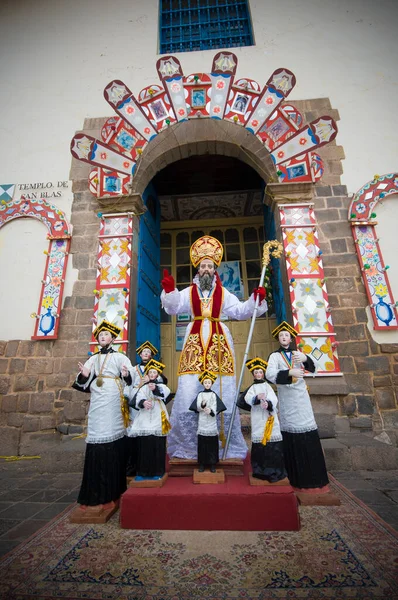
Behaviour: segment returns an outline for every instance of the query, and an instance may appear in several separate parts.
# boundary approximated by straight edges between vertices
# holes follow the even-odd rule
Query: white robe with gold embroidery
[[[197,416],[188,410],[193,400],[202,389],[202,384],[198,381],[198,374],[184,374],[179,377],[178,386],[171,413],[171,419],[172,429],[168,437],[168,456],[190,459],[197,459],[197,440],[196,436],[197,424]],[[236,367],[233,341],[229,330],[225,323],[220,322],[220,328],[228,343],[232,353],[233,363],[233,376],[222,376],[222,385],[220,390],[220,379],[219,376],[211,388],[220,396],[227,409],[224,413],[224,428],[226,437],[236,394]],[[221,315],[233,320],[245,320],[251,317],[254,311],[255,303],[253,295],[244,303],[224,288],[223,301]],[[168,315],[190,314],[194,317],[191,302],[190,286],[181,291],[176,289],[169,293],[162,292],[161,297],[162,305]],[[241,431],[239,413],[236,411],[227,457],[245,459],[247,452],[247,447]],[[212,329],[210,320],[205,318],[202,322],[201,333],[204,348],[209,344]],[[265,313],[267,309],[267,304],[264,300],[257,310],[259,316]],[[184,342],[185,344],[193,326],[193,320],[187,326]],[[197,275],[194,280],[194,284],[198,284]],[[217,418],[220,426],[220,414]]]

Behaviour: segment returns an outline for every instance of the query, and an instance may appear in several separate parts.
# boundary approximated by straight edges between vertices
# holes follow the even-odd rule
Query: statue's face
[[[213,277],[215,271],[215,267],[214,262],[208,259],[204,259],[200,264],[198,270],[199,276],[203,276],[206,272],[210,277]]]
[[[140,354],[140,356],[143,362],[148,362],[149,359],[152,358],[152,353],[150,349],[148,348],[144,348]]]
[[[284,330],[282,330],[279,334],[278,336],[279,342],[280,343],[282,347],[287,347],[290,345],[291,339],[291,335],[288,331]]]
[[[110,344],[114,338],[110,332],[106,330],[104,330],[99,333],[98,338],[98,342],[101,347],[104,347]]]
[[[213,383],[211,379],[207,378],[203,380],[203,385],[206,390],[210,389],[212,387],[212,383]]]
[[[148,374],[149,380],[153,381],[157,379],[158,375],[158,371],[157,370],[152,368],[148,370]]]
[[[258,369],[254,369],[253,372],[254,379],[258,380],[263,379],[264,379],[264,373],[263,369],[259,368]]]

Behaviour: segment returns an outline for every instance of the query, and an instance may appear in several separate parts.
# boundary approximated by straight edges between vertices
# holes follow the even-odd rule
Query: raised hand
[[[175,287],[175,282],[173,276],[169,273],[167,269],[163,269],[163,279],[161,280],[161,284],[164,291],[167,293],[174,291]]]
[[[85,367],[83,363],[79,362],[78,365],[79,370],[82,375],[87,378],[90,374],[90,370],[86,367]]]
[[[258,295],[259,298],[259,305],[265,299],[266,295],[266,291],[264,287],[258,287],[253,290],[254,300],[256,300]]]

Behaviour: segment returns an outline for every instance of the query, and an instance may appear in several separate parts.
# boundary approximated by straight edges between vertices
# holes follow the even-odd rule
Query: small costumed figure
[[[125,433],[129,420],[128,406],[124,396],[124,387],[132,383],[132,364],[125,354],[115,351],[111,345],[122,329],[104,319],[92,333],[102,349],[90,357],[84,364],[78,362],[79,372],[73,386],[77,390],[91,394],[88,415],[88,420],[83,478],[77,502],[83,506],[97,506],[117,501],[126,488],[126,440]]]
[[[251,437],[252,443],[251,454],[252,477],[274,483],[288,477],[284,464],[282,438],[277,411],[278,399],[274,391],[265,379],[265,373],[267,366],[267,362],[257,357],[245,362],[246,366],[253,375],[254,379],[253,383],[246,391],[242,393],[238,402],[239,407],[251,412]]]
[[[166,366],[160,362],[152,359],[146,364],[145,373],[148,377],[148,381],[143,383],[130,403],[138,412],[130,431],[130,435],[137,438],[137,472],[136,481],[141,481],[145,479],[160,479],[164,476],[166,468],[166,439],[171,427],[167,410],[165,405],[172,399],[170,389],[164,384],[157,380]]]
[[[272,334],[275,339],[279,340],[280,348],[269,356],[266,376],[269,381],[276,384],[279,398],[279,415],[283,440],[285,464],[291,485],[299,491],[313,490],[323,488],[321,493],[329,491],[327,474],[323,451],[321,444],[308,390],[304,378],[305,371],[315,373],[315,365],[311,358],[302,352],[296,350],[294,340],[299,333],[290,324],[284,321],[273,330]]]
[[[136,349],[136,353],[140,358],[140,363],[133,367],[133,373],[132,371],[133,380],[131,385],[126,387],[124,393],[129,403],[133,400],[140,386],[149,380],[148,376],[145,372],[145,368],[149,361],[158,354],[157,348],[147,340]],[[127,469],[126,473],[128,477],[134,477],[136,473],[137,447],[137,438],[131,434],[132,425],[137,412],[134,408],[130,407],[130,424],[126,431],[128,438],[127,442],[128,446]],[[158,381],[167,385],[167,378],[159,374]]]
[[[209,371],[204,371],[198,378],[204,389],[199,393],[188,409],[199,414],[197,434],[197,447],[199,468],[199,472],[204,472],[207,465],[212,473],[216,473],[216,465],[219,460],[219,433],[217,423],[217,414],[226,410],[226,407],[217,394],[211,389],[214,382],[218,376]]]

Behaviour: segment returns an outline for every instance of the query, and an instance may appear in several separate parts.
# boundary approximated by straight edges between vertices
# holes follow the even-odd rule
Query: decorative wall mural
[[[304,352],[313,358],[317,367],[317,374],[339,374],[340,370],[336,347],[337,347],[328,298],[320,249],[314,211],[311,204],[291,205],[279,205],[280,216],[288,279],[294,326],[299,332],[297,342]]]
[[[398,330],[398,321],[397,304],[394,300],[387,273],[389,266],[385,266],[376,232],[376,213],[373,212],[378,202],[389,195],[398,193],[398,173],[382,175],[375,175],[373,180],[364,185],[354,196],[349,209],[349,220],[351,224],[354,240],[373,320],[374,330]]]
[[[57,339],[59,322],[70,243],[71,233],[71,227],[63,212],[55,206],[44,199],[32,200],[22,197],[13,201],[2,199],[0,206],[0,229],[9,222],[18,218],[34,218],[40,221],[47,227],[48,250],[44,251],[47,256],[40,297],[37,313],[32,313],[32,317],[36,319],[32,340],[44,340]],[[7,188],[5,192],[10,192],[10,186],[2,186]]]
[[[99,213],[101,219],[97,260],[97,270],[96,289],[93,290],[95,297],[93,321],[93,331],[100,322],[105,319],[121,328],[122,332],[114,343],[120,351],[127,352],[128,336],[128,323],[130,300],[130,286],[133,230],[132,225],[132,218],[131,214],[103,215]],[[91,343],[93,349],[98,345],[93,335]]]
[[[70,145],[73,157],[96,166],[89,176],[89,190],[99,198],[128,195],[137,162],[151,140],[164,129],[190,119],[204,118],[223,119],[245,128],[262,142],[270,152],[279,182],[317,182],[323,174],[323,164],[321,158],[314,151],[333,140],[338,132],[334,119],[325,115],[304,126],[302,116],[293,105],[283,104],[296,83],[295,75],[286,68],[275,69],[262,89],[259,83],[249,78],[241,78],[235,81],[238,59],[234,53],[222,51],[215,55],[210,73],[199,73],[185,76],[180,62],[175,56],[166,56],[159,59],[156,65],[160,82],[146,87],[136,97],[123,81],[117,80],[110,82],[104,90],[104,97],[118,116],[108,119],[101,130],[101,141],[83,133],[75,134]]]

